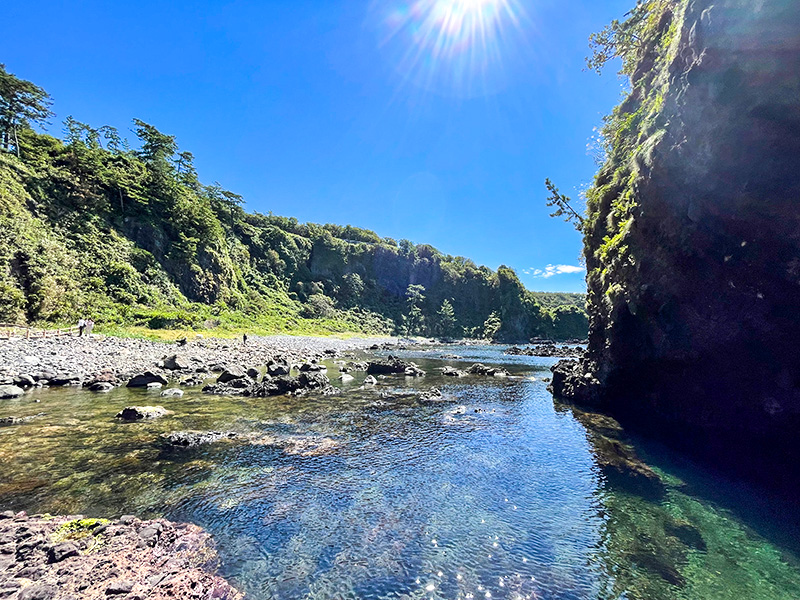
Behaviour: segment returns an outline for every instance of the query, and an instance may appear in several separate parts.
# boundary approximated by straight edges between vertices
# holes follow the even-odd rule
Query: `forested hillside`
[[[242,198],[218,185],[199,182],[191,152],[180,150],[174,138],[141,121],[134,120],[134,145],[111,127],[94,127],[67,117],[62,140],[32,129],[53,117],[45,90],[0,69],[0,321],[19,323],[65,323],[86,315],[102,326],[143,325],[153,328],[251,327],[266,331],[391,333],[524,340],[534,337],[583,338],[589,328],[580,297],[527,292],[512,269],[502,266],[495,272],[464,258],[444,255],[432,247],[381,237],[370,231],[351,226],[303,224],[292,218],[245,212]]]

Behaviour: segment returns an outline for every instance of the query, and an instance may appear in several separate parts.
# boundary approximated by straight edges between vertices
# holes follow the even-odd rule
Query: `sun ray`
[[[406,80],[422,86],[463,96],[473,96],[491,92],[491,84],[504,69],[503,56],[510,52],[510,34],[519,31],[526,17],[520,0],[409,0],[405,2],[380,3],[381,38],[380,48],[392,56],[398,70]]]

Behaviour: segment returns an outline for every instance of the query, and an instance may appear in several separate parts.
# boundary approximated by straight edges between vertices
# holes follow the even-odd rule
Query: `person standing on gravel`
[[[243,341],[243,345],[246,345],[248,337],[246,333],[243,333],[242,339]]]
[[[82,318],[78,321],[79,338],[80,337],[82,337],[84,333],[86,326],[86,320]]]

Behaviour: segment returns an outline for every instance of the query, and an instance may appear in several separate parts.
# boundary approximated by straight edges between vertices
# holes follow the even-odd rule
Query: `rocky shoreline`
[[[169,343],[100,336],[0,340],[0,397],[13,397],[21,395],[25,388],[48,386],[84,386],[96,391],[107,391],[120,384],[165,384],[178,378],[191,384],[199,384],[211,373],[229,369],[252,368],[272,364],[288,365],[313,363],[348,351],[397,347],[401,342],[396,339],[347,339],[277,336],[248,338],[246,344],[240,340],[200,339],[183,343]]]
[[[117,520],[87,519],[82,516],[54,517],[47,515],[30,516],[9,511],[0,514],[0,598],[11,600],[89,600],[105,598],[165,600],[179,598],[183,600],[239,600],[244,595],[217,574],[218,558],[209,534],[195,525],[174,523],[163,519],[143,521],[131,516],[124,516]]]

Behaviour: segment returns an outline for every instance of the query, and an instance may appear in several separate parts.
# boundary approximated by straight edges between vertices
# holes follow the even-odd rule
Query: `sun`
[[[503,70],[503,56],[509,53],[511,38],[519,29],[526,15],[519,0],[412,0],[405,2],[381,2],[381,9],[389,8],[382,17],[380,46],[382,50],[389,52],[398,69],[406,79],[430,89],[447,89],[457,94],[470,96],[487,92],[493,79]]]

